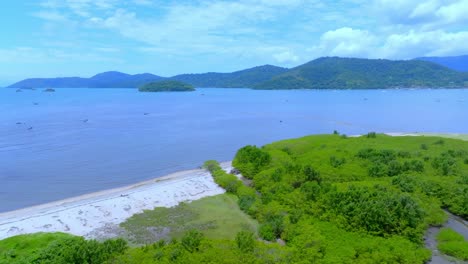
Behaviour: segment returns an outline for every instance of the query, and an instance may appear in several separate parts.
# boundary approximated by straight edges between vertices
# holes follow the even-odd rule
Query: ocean
[[[41,89],[18,92],[14,89],[0,89],[0,212],[8,211],[92,192],[126,185],[175,172],[200,166],[205,160],[214,159],[221,161],[231,160],[239,148],[248,144],[260,146],[278,140],[316,134],[331,133],[335,130],[350,135],[371,132],[421,132],[468,133],[468,89],[329,90],[258,91],[247,89],[199,89],[195,92],[183,93],[140,93],[134,89],[87,89],[65,88],[46,93]]]

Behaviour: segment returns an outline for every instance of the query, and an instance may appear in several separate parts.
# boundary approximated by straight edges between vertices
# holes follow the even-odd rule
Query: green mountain
[[[399,88],[457,88],[468,87],[468,74],[455,71],[440,65],[430,62],[414,60],[404,61],[395,61],[379,59],[364,59],[350,58],[324,57],[312,61],[294,68],[267,81],[254,85],[253,89],[366,89]]]
[[[107,72],[98,74],[90,78],[73,77],[55,78],[35,78],[22,80],[9,86],[9,88],[136,88],[146,83],[151,82],[165,80],[173,80],[188,83],[194,86],[199,87],[239,88],[237,87],[249,88],[258,83],[266,81],[279,74],[286,72],[289,69],[269,65],[265,65],[230,73],[220,73],[186,74],[179,75],[167,78],[147,73],[141,74],[131,75],[119,72]]]
[[[177,81],[171,80],[165,80],[163,81],[151,82],[143,85],[139,87],[139,91],[142,92],[178,92],[191,91],[195,91],[195,89],[192,85],[185,83]]]
[[[285,73],[289,69],[270,65],[263,65],[265,66],[260,66],[230,73],[217,73],[213,72],[200,74],[183,74],[169,78],[172,79],[189,83],[197,87],[202,87],[209,88],[207,87],[228,88],[250,88],[254,85],[268,80],[279,74]]]

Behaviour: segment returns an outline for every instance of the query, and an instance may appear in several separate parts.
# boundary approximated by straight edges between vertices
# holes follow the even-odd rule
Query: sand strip
[[[63,232],[90,238],[100,237],[98,231],[110,226],[116,226],[133,215],[157,207],[171,207],[183,202],[196,200],[205,197],[221,194],[226,192],[214,182],[209,172],[201,169],[190,170],[178,172],[162,177],[124,187],[89,194],[54,202],[0,214],[0,240],[14,235],[42,232]],[[231,170],[231,162],[225,162],[220,165],[226,170]]]

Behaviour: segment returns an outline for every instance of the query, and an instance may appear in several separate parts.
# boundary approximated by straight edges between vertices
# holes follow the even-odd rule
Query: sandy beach
[[[183,202],[191,201],[206,197],[224,193],[224,189],[220,188],[213,180],[209,172],[202,169],[195,169],[175,173],[165,176],[123,187],[84,195],[63,200],[0,214],[0,240],[16,235],[40,232],[63,232],[90,238],[101,238],[107,232],[118,226],[122,222],[133,215],[157,207],[171,207]],[[231,170],[231,162],[224,162],[220,165],[226,170]]]

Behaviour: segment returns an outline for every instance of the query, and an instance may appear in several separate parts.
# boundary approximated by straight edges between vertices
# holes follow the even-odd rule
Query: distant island
[[[312,89],[381,89],[404,88],[468,88],[468,72],[457,71],[457,67],[452,68],[450,63],[438,63],[441,59],[430,61],[426,58],[407,60],[361,59],[355,58],[323,57],[290,69],[269,65],[264,65],[230,73],[219,73],[213,72],[197,74],[183,74],[170,77],[163,77],[148,73],[131,75],[118,72],[107,72],[96,75],[90,78],[71,77],[61,78],[45,78],[27,79],[8,86],[12,88],[23,88],[27,87],[44,88],[138,88],[148,83],[162,81],[180,81],[195,87],[212,88],[249,88],[263,90]],[[457,61],[463,61],[466,57],[458,57]]]
[[[142,92],[182,92],[195,91],[195,88],[190,84],[172,80],[164,80],[166,81],[151,82],[143,85],[139,87],[139,91]]]

